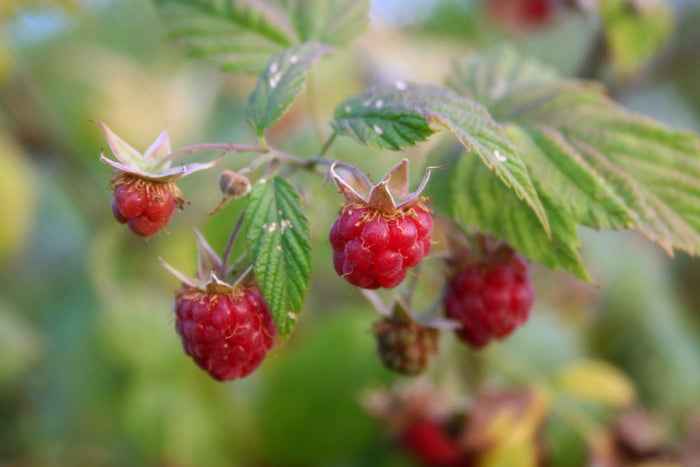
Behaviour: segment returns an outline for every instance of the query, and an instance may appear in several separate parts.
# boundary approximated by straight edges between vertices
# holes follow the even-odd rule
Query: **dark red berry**
[[[381,361],[389,370],[406,375],[417,375],[423,372],[427,367],[431,356],[437,352],[438,331],[421,325],[414,321],[402,321],[392,318],[386,317],[376,323],[373,330],[377,340],[377,348]]]
[[[557,0],[488,0],[487,5],[487,13],[493,20],[505,28],[517,31],[528,30],[548,24],[556,17],[558,10]]]
[[[111,202],[112,214],[119,223],[127,223],[129,227],[135,234],[146,237],[154,235],[167,224],[174,211],[176,205],[180,206],[183,203],[178,190],[174,183],[162,183],[122,174],[115,179],[114,183],[115,189]]]
[[[251,373],[260,365],[273,343],[276,333],[276,329],[268,308],[259,290],[254,287],[240,289],[228,294],[208,293],[189,286],[183,286],[176,295],[175,305],[176,321],[176,330],[181,337],[184,351],[204,370],[213,378],[221,381],[241,378]]]
[[[444,298],[444,305],[446,316],[461,323],[461,327],[456,331],[459,338],[466,343],[476,348],[484,347],[493,339],[501,339],[509,335],[517,327],[527,320],[534,298],[534,293],[530,280],[528,262],[520,255],[514,252],[505,261],[494,264],[481,263],[463,269],[453,276],[448,285]]]
[[[375,209],[351,204],[344,206],[339,217],[334,221],[329,234],[329,240],[334,251],[334,266],[337,273],[354,285],[364,288],[375,289],[380,287],[393,288],[402,282],[406,275],[406,268],[417,265],[429,251],[432,241],[432,218],[428,210],[420,202],[396,210],[392,215],[387,215]]]
[[[456,441],[451,438],[441,424],[434,420],[426,418],[420,418],[413,421],[408,425],[401,438],[401,444],[415,459],[425,466],[434,467],[451,466],[458,465],[462,457],[462,452]]]

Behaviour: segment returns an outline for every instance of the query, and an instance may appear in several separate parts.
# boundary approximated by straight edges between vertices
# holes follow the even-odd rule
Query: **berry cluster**
[[[429,253],[432,245],[431,233],[433,225],[431,215],[423,204],[417,203],[411,206],[403,208],[388,216],[372,208],[354,205],[346,205],[342,208],[340,216],[335,220],[330,230],[329,239],[333,249],[333,262],[336,272],[352,284],[366,289],[392,288],[400,284],[405,278],[407,269],[417,265],[425,255]]]
[[[211,293],[184,285],[176,294],[175,307],[177,333],[181,336],[184,350],[195,362],[213,378],[220,381],[242,378],[255,370],[262,362],[275,339],[276,329],[263,297],[257,287],[250,287],[237,289],[227,293]]]
[[[481,257],[467,249],[449,251],[451,273],[443,298],[445,313],[450,322],[434,318],[420,324],[401,297],[397,297],[393,307],[374,327],[379,357],[388,369],[405,375],[418,375],[426,369],[430,357],[437,352],[440,329],[455,328],[459,339],[474,347],[483,347],[493,339],[505,337],[526,320],[533,301],[533,293],[526,260],[501,243],[493,250],[485,241]],[[351,284],[364,289],[393,288],[404,282],[408,268],[417,266],[432,249],[433,219],[422,194],[433,167],[428,168],[415,192],[409,192],[408,162],[405,158],[395,166],[376,184],[354,167],[337,161],[330,166],[330,175],[345,200],[327,236],[333,249],[333,264],[337,273]],[[277,329],[263,296],[252,280],[243,281],[253,269],[251,265],[232,286],[220,279],[233,272],[197,232],[199,252],[198,276],[192,279],[163,263],[182,283],[175,300],[176,327],[186,354],[216,380],[230,380],[246,376],[258,367],[275,341]],[[99,121],[116,161],[101,156],[101,160],[117,170],[111,183],[114,191],[111,201],[112,214],[119,223],[126,224],[136,236],[153,236],[166,226],[176,207],[182,208],[184,201],[174,180],[213,166],[218,160],[203,164],[189,164],[171,168],[170,163],[176,155],[192,152],[193,148],[219,146],[210,144],[171,151],[167,133],[163,132],[142,156],[125,142]],[[229,200],[245,196],[252,190],[250,180],[241,173],[225,170],[218,181],[222,197],[213,214]],[[243,221],[242,216],[233,230],[227,251],[228,255]]]

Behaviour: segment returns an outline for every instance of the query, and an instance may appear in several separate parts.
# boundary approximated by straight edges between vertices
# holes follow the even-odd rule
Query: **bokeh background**
[[[227,75],[190,58],[170,39],[148,0],[3,0],[0,6],[0,466],[160,465],[165,466],[310,465],[411,465],[411,457],[399,448],[389,429],[363,406],[363,394],[404,380],[387,372],[376,358],[370,327],[377,316],[363,297],[333,273],[325,234],[340,202],[335,190],[309,174],[296,178],[308,203],[314,249],[313,278],[296,334],[268,358],[258,372],[244,380],[225,384],[213,382],[184,355],[174,328],[171,296],[178,283],[157,262],[160,256],[183,271],[193,270],[196,260],[192,228],[198,227],[221,250],[242,204],[231,203],[213,218],[205,215],[219,200],[216,169],[183,180],[180,185],[190,204],[174,217],[166,233],[144,242],[113,221],[109,207],[111,169],[97,161],[105,140],[90,119],[102,120],[138,149],[145,149],[166,126],[175,147],[208,141],[256,142],[243,117],[243,106],[254,85],[254,77]],[[582,230],[583,256],[596,285],[533,265],[538,300],[528,324],[508,340],[478,354],[462,348],[449,334],[441,338],[441,354],[426,379],[469,401],[484,381],[499,387],[546,387],[553,401],[544,438],[556,451],[552,465],[583,465],[594,435],[606,433],[615,416],[631,405],[652,417],[665,446],[681,450],[700,430],[700,262],[682,254],[668,259],[659,248],[634,234]],[[273,130],[271,142],[297,155],[314,155],[336,103],[371,84],[397,79],[439,83],[456,57],[505,41],[570,76],[578,74],[596,30],[595,20],[566,14],[538,28],[522,28],[492,20],[478,1],[422,0],[376,0],[367,33],[316,67],[312,87]],[[671,1],[676,16],[673,37],[643,73],[626,75],[603,63],[595,75],[607,82],[624,105],[679,129],[700,131],[700,1]],[[374,174],[382,173],[406,154],[380,152],[338,140],[333,153]],[[583,371],[583,382],[562,384],[561,374],[591,360],[603,365]],[[418,163],[425,162],[438,140],[407,152]],[[252,155],[227,156],[220,167],[237,168],[250,162]],[[426,293],[442,285],[437,274],[419,289]]]

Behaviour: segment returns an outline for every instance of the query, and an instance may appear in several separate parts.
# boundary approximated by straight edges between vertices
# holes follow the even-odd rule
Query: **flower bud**
[[[222,194],[222,198],[218,204],[209,214],[213,214],[220,210],[229,200],[238,198],[247,195],[251,189],[251,184],[249,178],[239,173],[226,169],[220,174],[219,181],[219,187]]]

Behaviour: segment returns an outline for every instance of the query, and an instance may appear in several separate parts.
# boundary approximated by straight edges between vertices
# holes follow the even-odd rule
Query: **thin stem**
[[[240,214],[238,219],[230,235],[223,254],[222,257],[221,268],[220,266],[219,272],[223,280],[225,280],[226,273],[227,269],[227,264],[233,248],[233,246],[241,228],[244,220],[245,215],[245,211]]]
[[[305,158],[299,157],[279,151],[275,149],[272,149],[276,155],[278,160],[282,163],[300,167],[305,169],[312,170],[319,165],[330,166],[335,163],[338,167],[342,167],[351,170],[358,170],[353,166],[345,162],[320,156],[316,157]]]
[[[333,131],[322,147],[319,153],[318,157],[323,157],[326,153],[334,141],[337,136],[337,132]]]
[[[253,273],[253,266],[249,265],[246,269],[236,281],[232,284],[232,288],[236,288],[243,282],[247,275],[249,275],[252,271]]]
[[[605,63],[607,56],[607,52],[604,32],[600,28],[596,33],[591,44],[588,52],[584,60],[577,73],[577,77],[584,79],[596,79]]]
[[[238,268],[239,266],[248,256],[247,252],[244,252],[227,268],[226,275],[227,276],[234,273]]]
[[[211,150],[221,150],[225,152],[250,152],[265,153],[269,152],[269,148],[258,146],[242,145],[230,143],[202,143],[183,147],[172,152],[162,159],[156,167],[156,169],[160,168],[168,162],[184,154],[189,154],[200,151]]]
[[[386,317],[390,316],[391,312],[384,304],[382,300],[376,292],[372,290],[365,289],[361,289],[361,292],[370,303],[381,315]]]

